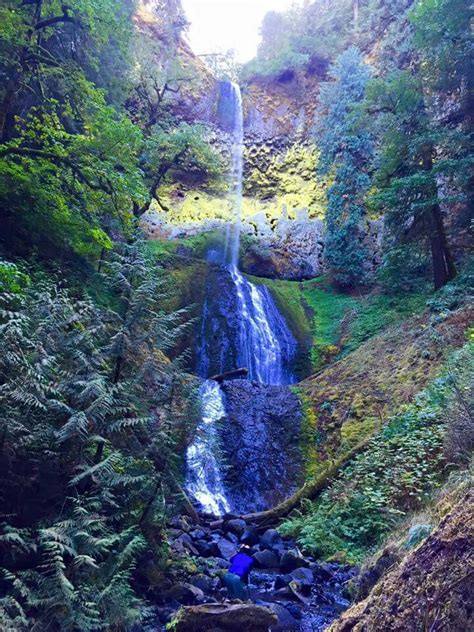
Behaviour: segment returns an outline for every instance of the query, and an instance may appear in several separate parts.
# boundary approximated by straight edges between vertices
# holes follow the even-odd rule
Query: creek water
[[[220,301],[229,305],[216,305],[214,311],[226,309],[218,319],[212,308],[216,301],[205,303],[200,337],[202,341],[198,348],[198,374],[204,378],[209,378],[210,367],[217,367],[216,372],[243,367],[248,370],[248,378],[263,385],[287,385],[296,381],[292,366],[297,348],[296,340],[278,309],[269,289],[264,283],[252,283],[238,268],[243,184],[243,164],[244,144],[242,99],[239,85],[228,82],[221,85],[221,102],[230,136],[231,167],[229,177],[229,199],[231,204],[232,220],[227,226],[224,246],[220,261],[221,267],[220,275],[225,281],[228,297],[221,296]],[[225,490],[219,456],[218,425],[225,417],[225,403],[218,383],[207,380],[201,390],[201,402],[202,414],[193,443],[189,446],[187,454],[187,488],[191,496],[205,512],[220,515],[232,509],[232,500]],[[228,331],[222,335],[222,323],[224,319]],[[215,334],[211,341],[206,333],[210,329]],[[216,253],[211,253],[212,260],[216,261]],[[251,438],[242,437],[242,443]],[[215,295],[217,291],[214,286],[211,290]],[[234,367],[228,364],[231,357]]]

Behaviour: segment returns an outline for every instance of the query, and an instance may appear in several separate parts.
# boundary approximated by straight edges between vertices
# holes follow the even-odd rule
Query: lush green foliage
[[[139,599],[133,588],[132,577],[141,554],[148,549],[157,564],[164,551],[161,532],[166,513],[165,505],[179,490],[179,445],[184,433],[183,419],[188,418],[189,386],[180,371],[180,358],[172,362],[167,358],[181,327],[185,326],[183,313],[165,313],[159,306],[166,297],[166,284],[159,270],[150,268],[138,246],[124,247],[103,263],[105,277],[117,309],[100,310],[87,298],[78,298],[48,282],[18,289],[24,279],[14,270],[9,272],[10,290],[2,295],[1,332],[3,351],[0,363],[1,398],[1,501],[2,509],[0,542],[2,575],[1,629],[45,628],[82,631],[125,627],[137,620]]]
[[[337,354],[342,334],[344,320],[357,303],[356,299],[348,294],[339,292],[332,288],[328,280],[323,278],[303,282],[303,296],[312,313],[312,334],[313,338],[311,352],[311,359],[313,370],[317,370]]]
[[[189,172],[189,177],[200,183],[219,177],[220,162],[206,141],[206,133],[202,126],[178,123],[170,112],[165,87],[171,88],[171,63],[164,68],[147,58],[150,75],[134,74],[134,68],[145,62],[140,48],[129,50],[135,40],[130,19],[135,3],[116,0],[77,1],[62,5],[55,0],[19,3],[8,0],[1,4],[0,51],[0,207],[3,228],[2,239],[10,251],[29,254],[32,244],[51,253],[70,251],[93,260],[112,246],[112,238],[120,234],[128,238],[136,226],[135,216],[144,212],[157,192],[157,188],[173,169]],[[145,111],[137,113],[131,94],[138,92]],[[123,79],[119,90],[113,78],[118,74]],[[123,106],[127,96],[130,112]]]
[[[316,135],[321,151],[321,168],[324,173],[333,172],[334,180],[328,191],[328,203],[325,220],[326,224],[326,258],[336,283],[343,286],[352,286],[365,283],[367,275],[365,267],[368,257],[364,243],[365,233],[365,195],[370,185],[370,179],[367,173],[372,155],[372,137],[363,122],[358,106],[364,98],[365,89],[370,76],[370,68],[364,63],[362,54],[356,49],[350,48],[339,56],[329,71],[330,82],[321,86],[319,111],[317,116]]]
[[[394,294],[390,293],[375,294],[363,297],[353,306],[353,317],[349,325],[343,350],[344,354],[352,351],[371,337],[390,325],[400,322],[416,313],[422,312],[426,307],[427,297],[432,296],[432,291],[426,287],[420,289],[416,292]]]
[[[472,344],[468,343],[451,361],[446,370],[427,390],[419,394],[415,403],[406,407],[405,411],[388,421],[382,430],[369,444],[366,450],[349,464],[334,483],[324,492],[316,503],[306,505],[303,513],[288,520],[282,527],[282,532],[296,536],[300,545],[322,557],[340,555],[352,561],[358,561],[370,552],[404,515],[420,507],[429,497],[441,480],[444,472],[443,440],[446,430],[445,418],[442,413],[451,405],[459,390],[467,393],[474,375],[474,366],[472,360]]]

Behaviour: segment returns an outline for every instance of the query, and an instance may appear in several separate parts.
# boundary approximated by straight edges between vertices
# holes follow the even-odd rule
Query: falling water
[[[241,209],[243,186],[243,153],[244,149],[243,136],[243,117],[242,98],[240,88],[236,83],[231,82],[227,84],[229,91],[230,115],[232,123],[231,132],[231,162],[230,185],[233,221],[227,225],[225,256],[225,260],[229,262],[231,266],[237,269],[239,253],[241,215]]]
[[[197,428],[195,440],[189,447],[187,451],[187,489],[194,498],[206,512],[217,515],[230,511],[229,504],[225,496],[220,470],[216,457],[217,431],[217,423],[225,417],[225,410],[221,391],[218,383],[211,380],[206,380],[201,387],[200,392],[201,410],[201,420]]]
[[[239,336],[238,355],[239,366],[248,368],[250,378],[265,384],[287,384],[296,381],[288,366],[295,355],[296,341],[279,312],[267,287],[250,283],[240,272],[238,268],[243,180],[243,116],[241,92],[237,84],[231,82],[230,87],[233,118],[232,143],[232,159],[231,184],[234,220],[227,230],[226,250],[228,254],[229,270],[236,289],[241,319]]]
[[[237,308],[239,317],[237,330],[235,330],[238,367],[247,367],[250,378],[264,384],[281,385],[296,382],[291,366],[296,350],[297,343],[275,303],[267,286],[252,284],[238,269],[241,215],[243,170],[243,117],[241,91],[236,83],[223,84],[223,99],[226,105],[232,141],[231,149],[230,197],[232,205],[233,220],[227,227],[224,260],[234,288]],[[193,444],[189,447],[187,455],[188,469],[187,489],[194,498],[206,511],[219,515],[231,509],[223,487],[218,461],[215,454],[218,434],[216,424],[226,416],[220,386],[215,382],[207,380],[201,389],[202,417]],[[199,358],[200,373],[208,378],[209,356]],[[203,339],[206,322],[210,316],[206,302],[201,335]],[[213,348],[211,353],[221,356],[226,350]]]

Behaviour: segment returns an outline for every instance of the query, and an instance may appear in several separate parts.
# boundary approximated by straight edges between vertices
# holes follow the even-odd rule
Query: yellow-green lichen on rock
[[[326,204],[326,192],[328,184],[327,180],[317,176],[318,152],[315,146],[308,142],[296,142],[285,149],[278,151],[267,143],[255,144],[246,147],[244,155],[245,165],[245,173],[244,188],[245,194],[253,198],[254,206],[258,207],[275,217],[279,217],[285,211],[290,219],[294,219],[298,210],[306,209],[310,217],[323,218]]]

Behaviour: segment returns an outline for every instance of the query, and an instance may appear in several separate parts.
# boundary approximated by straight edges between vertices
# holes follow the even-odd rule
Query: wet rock
[[[246,528],[242,534],[240,538],[240,542],[249,546],[253,546],[259,543],[260,539],[257,531],[255,527],[249,526],[251,527]]]
[[[313,572],[309,568],[301,567],[294,570],[290,574],[292,578],[298,582],[303,585],[311,586],[313,584],[314,580]]]
[[[213,605],[190,606],[181,608],[176,618],[174,632],[204,632],[208,630],[219,630],[223,632],[266,632],[278,622],[277,615],[268,608],[251,604],[211,604]]]
[[[225,531],[230,532],[240,537],[247,528],[246,522],[242,519],[235,518],[237,519],[225,520],[223,527]]]
[[[227,560],[230,560],[231,557],[237,553],[238,549],[237,545],[225,539],[220,539],[216,544],[219,551],[222,557]]]
[[[230,532],[225,535],[226,539],[235,544],[238,544],[239,540],[238,536],[233,533]]]
[[[186,533],[184,533],[173,541],[172,546],[173,549],[178,552],[182,552],[187,551],[194,555],[199,555],[199,549],[195,546],[191,537]]]
[[[288,575],[278,575],[275,580],[274,585],[274,589],[277,590],[288,586],[288,585],[292,579],[292,575],[286,574]]]
[[[294,570],[301,567],[305,567],[310,564],[296,551],[292,550],[288,550],[283,553],[280,563],[280,568],[283,573],[289,573]]]
[[[295,619],[299,620],[303,617],[302,616],[301,606],[295,604],[290,602],[284,602],[283,604],[284,606],[290,613]]]
[[[170,590],[168,594],[170,598],[176,600],[180,604],[186,605],[195,603],[199,599],[204,598],[204,592],[199,588],[189,583],[182,582],[174,585]]]
[[[273,552],[269,550],[264,550],[254,554],[254,558],[256,563],[256,566],[260,568],[277,568],[279,565],[279,557]]]
[[[195,541],[194,545],[198,551],[201,556],[206,558],[215,556],[219,554],[219,550],[214,542],[209,542],[205,540],[199,540]]]
[[[189,583],[199,589],[205,593],[208,593],[217,588],[216,583],[218,582],[203,574],[190,578]]]
[[[280,535],[276,529],[269,529],[265,531],[260,540],[261,546],[271,548],[282,543],[282,539]]]
[[[221,436],[221,444],[228,466],[225,474],[224,485],[234,507],[243,513],[250,507],[256,511],[263,510],[278,503],[288,496],[297,487],[301,473],[301,456],[299,446],[299,427],[302,416],[300,401],[288,386],[266,385],[240,379],[224,383],[222,387],[225,397],[227,420]]]
[[[313,573],[317,581],[322,582],[327,582],[333,578],[333,572],[332,568],[328,564],[323,562],[324,563],[317,564],[313,566]]]
[[[279,604],[275,603],[269,603],[268,606],[277,616],[277,623],[270,628],[272,632],[296,632],[300,630],[300,625],[296,618],[291,614],[287,608]]]
[[[204,531],[201,529],[195,529],[189,533],[190,537],[194,540],[201,540],[205,539],[208,534]]]

